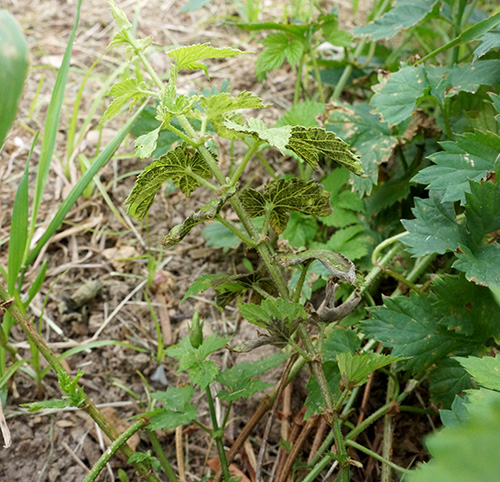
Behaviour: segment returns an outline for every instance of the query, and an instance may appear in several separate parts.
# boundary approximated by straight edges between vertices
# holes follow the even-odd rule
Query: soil
[[[171,345],[187,332],[186,323],[197,307],[206,321],[207,332],[235,335],[235,341],[256,338],[256,329],[241,324],[233,308],[222,313],[212,307],[210,291],[179,304],[190,284],[202,274],[243,272],[242,251],[207,248],[197,228],[178,247],[161,251],[157,241],[206,200],[201,189],[187,199],[180,193],[160,194],[151,208],[147,228],[127,217],[123,205],[136,177],[130,173],[143,169],[148,163],[128,154],[134,152],[131,138],[98,176],[123,220],[123,224],[97,190],[74,205],[59,230],[26,273],[25,290],[35,279],[44,261],[48,264],[43,288],[33,301],[31,315],[47,344],[58,354],[79,346],[77,352],[63,361],[71,374],[85,370],[82,382],[88,395],[121,431],[130,424],[122,421],[141,412],[147,399],[147,383],[154,390],[163,390],[182,381],[171,358],[158,363],[155,357],[159,346],[156,328],[144,293],[147,293],[160,325],[164,344]],[[9,391],[4,411],[12,437],[12,447],[0,451],[0,481],[7,482],[82,481],[108,444],[86,412],[71,410],[30,413],[21,404],[62,397],[55,376],[49,372],[38,387],[28,371],[19,369],[9,382]],[[0,6],[13,13],[25,32],[31,52],[31,66],[17,120],[0,155],[0,265],[7,267],[7,239],[15,219],[10,218],[14,199],[35,132],[43,129],[54,81],[73,25],[76,2],[72,0],[1,0]],[[70,117],[84,75],[99,56],[103,56],[84,88],[78,115],[79,126],[90,110],[95,96],[109,75],[123,62],[123,50],[105,50],[115,32],[110,10],[106,0],[85,0],[82,6],[56,148],[40,210],[35,237],[41,234],[80,175],[75,161],[70,163],[69,178],[63,171]],[[120,3],[131,19],[138,10],[138,37],[152,36],[158,45],[175,46],[206,42],[248,50],[260,49],[257,38],[223,22],[231,15],[238,15],[242,8],[239,3],[214,0],[195,12],[179,13],[184,2],[150,0],[146,2],[125,1]],[[268,120],[278,118],[293,102],[294,73],[286,66],[270,74],[267,81],[259,84],[255,78],[256,53],[248,56],[211,63],[211,85],[219,87],[224,80],[230,80],[232,91],[250,90],[274,106],[259,115]],[[217,456],[205,433],[194,427],[184,429],[186,480],[199,480]],[[83,136],[78,152],[90,158],[116,134],[125,116],[108,123],[99,137],[99,121],[105,105],[99,105],[87,132]],[[418,435],[429,430],[424,416],[410,437],[400,434],[403,453],[397,463],[412,462],[423,455]],[[226,442],[228,447],[259,403],[258,396],[235,406]],[[253,479],[252,462],[262,441],[263,425],[259,427],[235,463],[243,476]],[[352,15],[351,2],[323,2],[326,9],[338,4],[341,24],[348,29],[363,20],[368,2],[361,1],[357,16]],[[114,457],[97,480],[118,481],[118,469],[123,469],[131,481],[141,480],[121,456]],[[23,332],[15,325],[11,332],[12,344],[23,358],[32,357]],[[278,449],[279,423],[272,434],[264,468],[271,471]],[[186,75],[182,89],[188,90],[210,85],[199,71]],[[160,433],[160,441],[169,459],[176,461],[174,433]],[[304,399],[307,373],[295,385],[292,408],[298,412]],[[264,0],[264,18],[279,18],[282,7]],[[141,451],[152,449],[143,433],[132,438],[129,444]],[[36,164],[40,155],[40,140],[34,150],[29,178],[33,196]],[[378,480],[378,468],[370,472],[356,469],[355,480]],[[160,52],[151,59],[157,69],[168,69],[168,60]],[[218,362],[229,367],[238,358],[227,351],[218,355]],[[75,293],[91,292],[80,306],[75,306]],[[259,348],[248,359],[269,356],[269,349]],[[281,368],[266,375],[272,383],[279,381]],[[88,342],[107,340],[111,343],[85,349]],[[220,163],[228,163],[229,153],[223,145]],[[199,410],[210,424],[201,400]],[[112,341],[128,342],[132,349]],[[256,170],[255,178],[266,175]]]

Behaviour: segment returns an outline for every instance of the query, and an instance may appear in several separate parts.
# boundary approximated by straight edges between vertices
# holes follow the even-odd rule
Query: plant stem
[[[393,468],[393,469],[403,473],[408,473],[411,471],[401,467],[389,460],[381,456],[375,452],[360,444],[354,441],[350,440],[346,440],[346,444],[368,455],[381,462],[382,462],[383,466],[387,466]]]
[[[298,303],[300,299],[302,288],[306,278],[308,269],[311,263],[311,261],[309,261],[303,264],[301,273],[295,291],[293,295],[293,302]]]
[[[304,325],[300,324],[297,330],[306,350],[310,353],[312,357],[311,366],[315,377],[326,405],[326,411],[331,419],[326,421],[332,425],[337,453],[337,459],[339,463],[341,482],[349,482],[349,471],[348,458],[341,430],[341,424],[340,419],[335,411],[335,407],[329,387],[325,376],[323,370],[320,356],[317,352]]]
[[[297,76],[295,85],[294,100],[294,105],[297,105],[299,101],[300,97],[300,89],[302,81],[302,76],[304,61],[304,55],[302,55],[299,61],[299,65],[297,69]]]
[[[147,420],[141,419],[137,421],[121,434],[102,455],[94,465],[91,470],[84,479],[83,482],[92,482],[96,479],[103,468],[115,454],[130,437],[147,424]]]
[[[311,58],[316,79],[319,98],[320,102],[324,104],[326,102],[323,90],[323,88],[320,74],[317,61],[315,54],[315,50],[311,48]]]
[[[229,185],[232,187],[236,186],[236,185],[244,170],[246,166],[252,157],[259,147],[260,144],[258,142],[254,141],[253,145],[248,149],[243,159],[234,173],[232,177]]]
[[[148,430],[147,432],[150,440],[157,456],[170,482],[176,482],[178,481],[177,477],[170,464],[157,437],[155,432],[152,430]]]
[[[256,247],[256,243],[250,238],[236,228],[236,227],[226,220],[219,214],[215,218],[228,229],[236,236],[249,246],[252,247]]]
[[[381,482],[392,482],[392,474],[390,469],[391,465],[390,461],[392,457],[393,427],[393,417],[388,411],[384,416],[383,446],[381,458],[386,461],[382,464],[381,477]],[[395,389],[395,380],[391,375],[388,381],[386,397],[386,403],[390,403],[394,399]],[[394,364],[391,364],[389,372],[394,373]],[[373,458],[380,460],[377,456]]]
[[[229,482],[231,477],[229,471],[226,455],[225,449],[223,444],[223,440],[224,428],[220,429],[218,425],[216,413],[213,400],[211,391],[209,385],[205,390],[206,394],[213,426],[213,430],[212,435],[215,440],[220,461],[222,471],[225,481]]]

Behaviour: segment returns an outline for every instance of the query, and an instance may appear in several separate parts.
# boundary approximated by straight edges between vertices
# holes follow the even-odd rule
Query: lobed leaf
[[[393,8],[381,17],[362,27],[355,28],[354,33],[358,36],[368,36],[373,40],[379,40],[383,38],[391,38],[398,33],[415,25],[427,16],[432,10],[438,0],[420,0],[416,2],[412,0],[398,0]]]
[[[294,178],[289,180],[281,179],[268,183],[263,194],[253,189],[248,188],[241,191],[239,197],[250,217],[260,216],[268,213],[271,226],[277,234],[281,234],[286,227],[288,220],[287,213],[293,211],[309,215],[322,216],[328,216],[331,212],[331,207],[329,201],[329,193],[319,184],[314,181],[305,181]]]
[[[259,97],[249,92],[242,92],[235,96],[231,97],[229,93],[221,93],[216,95],[212,95],[208,97],[201,97],[200,101],[200,105],[204,110],[207,117],[208,121],[218,120],[225,114],[236,110],[247,109],[261,109],[269,106],[269,104],[263,104],[262,99]]]
[[[173,49],[167,52],[166,55],[174,59],[178,70],[183,69],[194,70],[199,69],[203,70],[208,77],[207,66],[200,62],[199,60],[219,58],[228,58],[249,53],[251,52],[244,52],[240,50],[231,48],[219,48],[213,47],[208,43],[196,44]]]
[[[194,405],[190,403],[194,394],[194,388],[190,385],[175,387],[170,387],[164,392],[153,392],[151,397],[164,403],[164,408],[155,410],[152,415],[149,423],[148,428],[152,430],[164,430],[177,427],[177,426],[189,423],[197,418],[198,414]]]
[[[476,480],[483,482],[496,482],[498,478],[498,447],[500,428],[500,394],[496,392],[491,392],[485,401],[475,410],[471,410],[465,422],[445,429],[427,439],[426,445],[433,458],[428,464],[420,464],[418,468],[407,475],[408,482],[426,482],[430,481],[449,482],[463,482]]]
[[[221,283],[222,281],[226,281],[228,277],[227,275],[219,274],[208,274],[202,276],[193,282],[188,289],[180,303],[181,304],[188,298],[199,293],[207,290],[212,287],[214,287]]]
[[[114,99],[108,107],[103,115],[102,122],[116,115],[127,102],[131,101],[130,108],[139,101],[146,97],[145,90],[147,88],[144,82],[139,82],[136,78],[132,78],[119,82],[112,87],[106,95],[114,97]]]
[[[456,253],[457,259],[453,265],[454,268],[464,272],[467,279],[482,286],[500,287],[500,245],[496,243],[478,247],[474,249],[470,249],[464,245],[460,245],[461,252]]]
[[[263,390],[272,385],[258,380],[252,380],[252,378],[259,377],[265,372],[282,364],[289,356],[285,354],[274,354],[270,356],[253,362],[243,362],[219,373],[217,377],[217,381],[227,387],[230,390],[221,390],[217,395],[222,401],[234,401],[243,398],[247,398],[253,394]]]
[[[470,357],[466,358],[460,357],[455,358],[470,374],[478,384],[486,388],[497,391],[500,391],[500,356],[498,354],[494,357],[485,356],[481,358],[475,357]]]
[[[445,141],[440,144],[444,150],[428,157],[436,165],[425,168],[418,173],[412,180],[416,182],[428,185],[429,190],[444,190],[443,201],[455,201],[460,200],[464,205],[466,193],[470,192],[470,186],[469,181],[479,181],[486,176],[488,172],[494,171],[494,164],[500,150],[500,136],[490,132],[477,131],[456,136],[454,141]]]
[[[365,177],[353,176],[353,183],[356,190],[362,195],[371,193],[373,185],[377,184],[379,165],[388,161],[398,141],[396,137],[392,136],[391,131],[387,123],[381,121],[380,116],[372,113],[372,109],[367,103],[362,103],[351,105],[336,103],[328,121],[327,129],[337,132],[359,156],[361,168]]]
[[[341,376],[344,382],[344,385],[349,387],[360,386],[367,382],[370,374],[375,371],[394,362],[401,360],[402,358],[393,357],[377,353],[369,353],[353,354],[349,352],[345,352],[337,354],[336,358]]]
[[[293,302],[279,298],[275,300],[266,299],[260,305],[245,303],[239,303],[238,307],[242,316],[251,323],[268,329],[278,321],[283,321],[292,323],[298,320],[306,320],[308,315],[302,304]]]
[[[474,354],[479,352],[490,337],[496,337],[500,332],[500,307],[494,303],[492,295],[487,288],[479,287],[471,283],[466,284],[458,283],[452,276],[448,276],[437,282],[438,286],[431,294],[413,295],[408,298],[401,297],[392,299],[388,298],[384,299],[384,306],[372,311],[372,318],[362,323],[366,334],[380,341],[386,346],[393,348],[392,355],[408,357],[407,367],[415,373],[430,367],[451,353],[458,354]],[[444,291],[448,290],[448,299],[455,302],[442,301],[440,297]],[[474,315],[476,309],[483,315],[478,318]],[[485,309],[485,303],[489,303],[490,310]]]
[[[316,167],[320,153],[333,160],[358,175],[362,175],[363,171],[359,163],[359,159],[350,151],[348,145],[334,134],[334,133],[318,127],[309,127],[295,126],[292,129],[290,138],[286,147],[290,149],[312,167]]]
[[[409,251],[414,257],[418,257],[428,254],[443,254],[449,251],[454,251],[458,246],[461,240],[461,231],[459,226],[456,221],[455,212],[452,204],[448,202],[444,202],[438,195],[432,195],[427,199],[415,198],[415,207],[411,210],[415,217],[415,220],[401,220],[402,224],[409,233],[406,237],[401,238],[401,242],[407,246]]]
[[[422,99],[430,87],[426,70],[422,65],[416,66],[406,66],[388,76],[386,80],[373,88],[376,93],[371,99],[370,104],[374,106],[381,115],[383,119],[391,127],[401,123],[408,119],[411,115],[416,106],[418,100]]]
[[[290,126],[276,127],[268,127],[262,120],[254,118],[248,118],[246,125],[241,125],[233,120],[227,120],[223,122],[223,126],[228,129],[237,132],[249,135],[262,142],[266,142],[271,146],[277,148],[283,154],[284,154],[291,135],[292,127]]]
[[[170,179],[179,187],[186,196],[189,196],[193,190],[200,186],[199,182],[191,176],[191,172],[207,180],[213,175],[200,153],[189,148],[184,142],[183,144],[170,151],[148,166],[138,177],[133,189],[125,202],[131,215],[139,219],[145,216],[153,202],[156,194],[163,183]]]
[[[300,40],[289,35],[283,32],[269,34],[262,40],[262,44],[266,47],[258,56],[256,67],[256,75],[259,81],[266,78],[266,73],[272,70],[279,68],[283,63],[286,57],[291,66],[295,66],[303,55],[304,49],[304,45]]]

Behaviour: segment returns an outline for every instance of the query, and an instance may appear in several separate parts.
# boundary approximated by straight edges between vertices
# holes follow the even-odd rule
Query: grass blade
[[[78,0],[75,22],[68,43],[61,66],[59,70],[49,106],[47,112],[43,135],[40,157],[38,167],[37,178],[32,211],[32,215],[29,232],[29,238],[31,241],[34,231],[38,212],[42,199],[55,146],[63,100],[69,69],[72,50],[80,15],[80,11],[82,0]]]
[[[112,156],[123,140],[138,117],[145,105],[145,103],[128,121],[95,160],[86,172],[82,176],[62,203],[47,229],[26,259],[25,266],[28,266],[36,257],[40,251],[50,238],[61,225],[66,215],[82,193],[86,187],[97,173],[108,161]]]
[[[26,247],[28,234],[29,200],[28,194],[29,190],[29,165],[33,150],[38,138],[38,131],[34,137],[30,151],[28,156],[23,174],[19,183],[13,207],[12,216],[12,223],[9,243],[8,266],[7,284],[9,294],[14,295],[15,287],[22,264]]]

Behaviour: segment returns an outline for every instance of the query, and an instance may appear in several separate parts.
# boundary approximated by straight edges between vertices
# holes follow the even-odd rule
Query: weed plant
[[[352,457],[353,449],[380,461],[382,482],[401,476],[410,481],[495,481],[498,477],[495,462],[500,430],[499,357],[494,357],[500,332],[500,192],[496,178],[500,170],[499,14],[480,2],[426,0],[418,3],[400,0],[391,9],[388,1],[375,2],[371,22],[348,35],[339,30],[335,10],[300,23],[244,24],[245,29],[279,31],[266,37],[256,72],[261,77],[287,60],[298,69],[295,104],[273,127],[246,112],[267,107],[262,99],[248,92],[179,95],[178,88],[184,70],[201,70],[209,77],[206,60],[242,56],[242,50],[197,44],[164,51],[172,61],[166,82],[147,59],[152,39],[137,39],[124,11],[112,0],[111,7],[118,30],[111,45],[126,50],[129,59],[139,60],[136,75],[116,83],[108,93],[113,99],[103,118],[109,119],[126,107],[141,106],[81,178],[72,198],[73,203],[133,125],[137,156],[155,159],[139,176],[126,202],[130,215],[144,219],[163,183],[172,182],[186,197],[199,188],[207,191],[211,200],[172,229],[160,242],[167,249],[182,241],[199,224],[211,222],[226,232],[224,244],[214,237],[214,227],[203,231],[214,246],[243,245],[259,254],[259,263],[249,273],[205,275],[193,282],[182,301],[212,287],[216,292],[215,304],[220,310],[235,302],[242,318],[260,329],[259,337],[234,347],[229,337],[205,336],[198,311],[193,317],[189,335],[165,351],[187,375],[187,384],[151,394],[151,402],[130,429],[120,435],[99,412],[77,383],[82,374],[70,377],[30,324],[20,294],[23,267],[32,262],[68,211],[61,206],[58,224],[54,223],[38,249],[13,255],[0,294],[5,311],[2,347],[7,353],[11,322],[19,321],[35,349],[43,354],[57,373],[65,399],[34,404],[31,408],[75,406],[88,411],[114,443],[84,481],[94,480],[111,455],[121,449],[146,480],[159,480],[154,471],[163,471],[171,481],[184,477],[179,459],[177,475],[158,441],[155,431],[175,429],[192,422],[214,439],[222,469],[215,479],[235,480],[229,469],[232,461],[266,410],[275,413],[285,387],[307,363],[311,372],[303,439],[315,417],[324,419],[330,430],[307,464],[300,461],[301,437],[290,447],[274,480],[317,481],[329,465],[339,481],[348,482],[361,462]],[[411,471],[392,462],[395,408],[422,386],[428,387],[428,403],[440,405],[444,429],[427,440],[432,460]],[[285,363],[282,379],[244,428],[228,452],[223,444],[232,404],[268,388],[260,379],[261,373]],[[387,374],[386,403],[354,425],[349,414],[363,386],[367,396],[376,370]],[[222,370],[209,356],[219,350],[250,351],[268,343],[281,348],[283,352],[253,363],[244,363]],[[220,165],[212,139],[216,136],[244,146],[244,154],[225,171]],[[278,176],[266,159],[267,148],[298,160],[300,176]],[[357,441],[360,434],[381,418],[384,426],[381,455]],[[317,53],[315,31],[344,50],[344,59],[333,64]],[[138,430],[145,428],[156,453],[133,453],[124,442]],[[244,186],[242,177],[258,161],[270,172],[272,180],[260,186]],[[302,70],[308,54],[319,89],[309,99]],[[212,426],[203,425],[193,401],[197,391],[205,394]],[[21,240],[29,246],[26,177],[19,193],[26,221]],[[255,478],[260,481],[267,439],[264,435]],[[337,78],[334,91],[325,91],[320,79],[333,75]],[[215,397],[225,404],[222,419],[216,416]],[[400,35],[397,48],[380,41]]]

